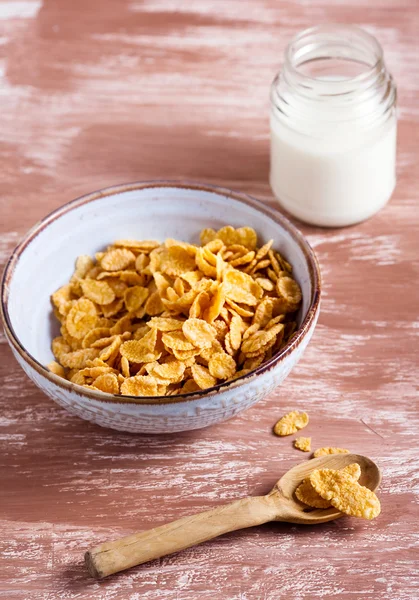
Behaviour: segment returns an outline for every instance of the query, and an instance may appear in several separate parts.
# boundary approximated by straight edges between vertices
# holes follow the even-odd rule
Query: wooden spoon
[[[358,463],[362,471],[360,483],[373,491],[380,485],[381,475],[375,463],[366,457],[354,454],[338,454],[325,456],[304,462],[292,468],[277,482],[269,494],[241,499],[205,512],[185,517],[162,526],[113,541],[104,543],[86,552],[85,561],[88,571],[93,577],[102,578],[140,564],[184,549],[201,543],[231,531],[258,525],[271,521],[276,521],[312,525],[323,523],[344,516],[334,508],[324,509],[311,509],[294,498],[294,492],[303,479],[316,469],[322,468],[341,469],[352,463]]]

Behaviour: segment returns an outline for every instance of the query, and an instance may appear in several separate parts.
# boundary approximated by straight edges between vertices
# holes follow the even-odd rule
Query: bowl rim
[[[151,405],[162,404],[171,404],[196,401],[206,397],[212,396],[229,389],[242,386],[258,376],[270,370],[289,354],[296,350],[315,322],[319,311],[321,291],[321,277],[319,264],[315,253],[302,233],[282,214],[249,194],[220,186],[187,180],[151,180],[120,184],[103,188],[76,198],[62,205],[48,214],[31,228],[12,252],[5,266],[1,283],[1,314],[8,341],[25,362],[42,376],[59,387],[102,403]],[[265,363],[232,381],[227,381],[206,389],[188,393],[169,396],[155,396],[151,397],[135,396],[122,396],[89,389],[62,378],[50,371],[24,348],[14,330],[11,321],[8,308],[9,288],[15,269],[20,257],[33,240],[39,234],[53,222],[72,210],[101,198],[128,192],[152,188],[174,188],[210,192],[248,205],[269,217],[284,229],[299,246],[307,262],[312,290],[312,295],[306,315],[300,327],[284,348]]]

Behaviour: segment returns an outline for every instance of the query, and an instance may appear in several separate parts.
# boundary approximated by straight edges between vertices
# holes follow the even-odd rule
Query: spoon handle
[[[206,541],[232,531],[265,523],[275,518],[276,514],[275,506],[270,496],[243,498],[230,504],[197,514],[185,517],[159,527],[102,544],[86,552],[85,557],[86,566],[93,577],[102,578],[137,565],[181,550]]]

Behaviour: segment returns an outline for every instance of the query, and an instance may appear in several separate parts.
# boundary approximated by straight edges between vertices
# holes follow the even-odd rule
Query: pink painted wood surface
[[[0,489],[2,562],[0,572],[0,598],[42,600],[99,599],[108,600],[285,599],[412,600],[419,597],[417,504],[418,352],[418,263],[417,218],[419,123],[419,6],[416,0],[326,1],[224,0],[184,2],[168,0],[0,0],[0,88],[1,98],[0,253],[2,263],[27,229],[44,214],[76,196],[114,183],[153,178],[190,178],[237,188],[273,202],[268,183],[268,91],[288,39],[302,27],[327,22],[356,22],[376,34],[384,46],[388,65],[398,82],[400,115],[397,189],[390,204],[371,221],[344,230],[324,230],[301,226],[318,253],[324,275],[324,298],[320,322],[307,353],[285,384],[265,401],[231,421],[203,431],[160,437],[127,435],[105,430],[72,417],[40,393],[23,375],[4,340],[0,338]],[[275,524],[235,533],[98,583],[89,578],[81,561],[84,550],[91,545],[250,494],[263,494],[286,469],[308,456],[293,449],[291,439],[274,438],[271,429],[276,419],[290,409],[306,409],[312,418],[307,432],[315,446],[339,445],[374,458],[383,470],[382,515],[372,523],[346,518],[314,529]]]

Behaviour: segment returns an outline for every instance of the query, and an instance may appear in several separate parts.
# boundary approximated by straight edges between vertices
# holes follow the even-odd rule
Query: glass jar
[[[384,206],[391,196],[395,186],[396,142],[397,121],[396,114],[396,87],[384,64],[382,48],[375,38],[358,27],[337,24],[310,28],[297,35],[286,49],[283,70],[273,81],[271,89],[271,157],[270,182],[274,194],[285,209],[302,221],[323,226],[344,226],[354,224],[370,217]]]

